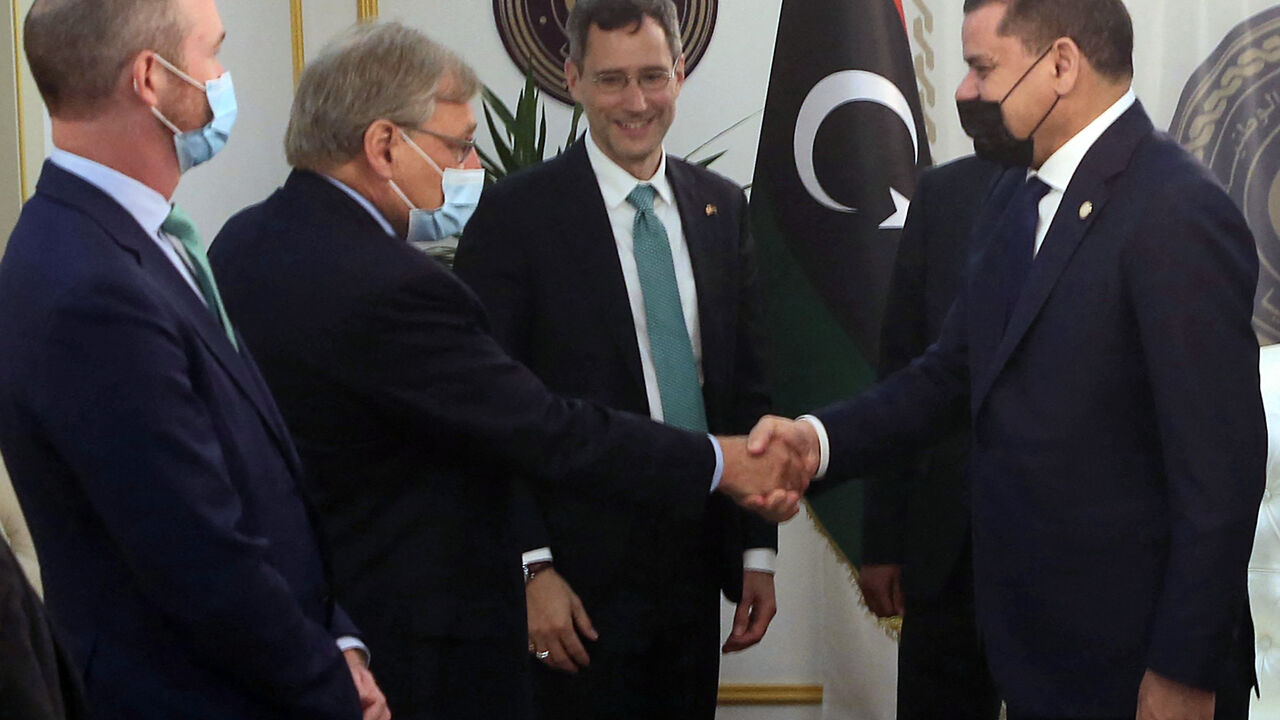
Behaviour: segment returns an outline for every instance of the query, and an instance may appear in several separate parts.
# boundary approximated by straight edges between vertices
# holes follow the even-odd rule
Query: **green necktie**
[[[162,231],[177,239],[185,250],[190,262],[189,266],[210,310],[221,323],[231,344],[238,350],[238,344],[228,316],[223,304],[198,232],[189,216],[175,204],[161,227]]]
[[[706,414],[693,351],[680,300],[670,245],[666,231],[653,209],[655,190],[650,184],[639,184],[627,197],[628,202],[637,209],[633,227],[634,243],[633,247],[644,303],[650,346],[665,423],[685,429],[705,432],[707,428]]]

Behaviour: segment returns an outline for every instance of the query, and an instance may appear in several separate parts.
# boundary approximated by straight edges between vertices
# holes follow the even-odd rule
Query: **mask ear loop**
[[[419,146],[413,141],[403,128],[398,128],[398,130],[403,140],[415,150],[442,178],[445,173],[432,158]]]
[[[1052,44],[1041,53],[1041,54],[1027,69],[1001,99],[998,103],[1002,105],[1007,99],[1017,88],[1030,73],[1049,52],[1054,48]]]
[[[398,187],[394,180],[389,179],[388,181],[394,193],[409,207],[411,211],[418,209],[409,199],[405,193]]]
[[[196,80],[191,76],[177,67],[162,56],[155,52],[154,56],[161,65],[185,81],[199,89],[206,90],[206,83],[202,83]]]

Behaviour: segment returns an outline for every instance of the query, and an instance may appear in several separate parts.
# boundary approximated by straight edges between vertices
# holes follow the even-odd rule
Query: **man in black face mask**
[[[858,477],[917,450],[968,416],[973,426],[970,471],[976,613],[991,670],[1013,720],[1060,718],[1245,718],[1253,672],[1253,636],[1246,590],[1247,567],[1265,475],[1266,437],[1258,381],[1258,346],[1250,324],[1259,261],[1244,217],[1212,176],[1172,140],[1157,132],[1131,89],[1133,28],[1121,0],[966,0],[962,44],[970,70],[955,93],[979,154],[1010,164],[979,210],[968,276],[935,344],[909,366],[862,395],[795,422],[767,417],[752,435],[753,448],[781,440],[819,460],[820,478]]]

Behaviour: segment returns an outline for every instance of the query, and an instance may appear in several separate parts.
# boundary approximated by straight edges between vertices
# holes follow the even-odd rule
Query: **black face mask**
[[[957,101],[957,108],[963,129],[973,140],[975,153],[978,157],[1010,167],[1029,167],[1034,159],[1034,134],[1047,119],[1060,100],[1060,95],[1024,140],[1013,136],[1005,123],[1001,109],[1003,103],[1047,54],[1051,50],[1051,46],[1038,57],[1000,101],[993,101],[978,99]]]

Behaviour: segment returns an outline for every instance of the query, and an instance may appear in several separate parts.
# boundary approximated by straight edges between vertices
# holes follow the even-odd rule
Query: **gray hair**
[[[304,69],[297,87],[285,139],[286,156],[291,167],[321,171],[346,162],[363,152],[365,130],[374,122],[382,118],[402,127],[417,127],[431,117],[437,101],[467,103],[477,95],[480,85],[476,74],[458,55],[414,29],[395,22],[376,22],[357,25],[335,39]]]
[[[29,65],[41,95],[53,117],[91,117],[102,102],[114,94],[126,68],[140,52],[152,50],[180,67],[184,65],[181,49],[190,22],[177,10],[175,0],[37,0],[27,15],[24,26],[24,46]]]
[[[682,55],[682,42],[676,6],[672,0],[577,0],[569,16],[566,29],[569,41],[569,59],[581,70],[586,53],[589,30],[594,25],[605,31],[627,28],[637,32],[646,16],[655,20],[663,29],[674,62]]]

